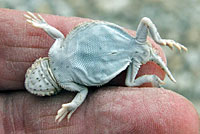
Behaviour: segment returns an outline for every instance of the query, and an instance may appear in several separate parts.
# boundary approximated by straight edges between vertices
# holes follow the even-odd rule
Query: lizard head
[[[162,68],[171,80],[175,83],[176,81],[174,77],[172,75],[164,61],[162,59],[155,51],[152,47],[152,45],[148,42],[140,43],[136,42],[136,48],[137,46],[135,53],[137,53],[136,60],[135,58],[133,59],[138,61],[136,62],[141,62],[139,63],[144,64],[148,62],[148,61],[152,61],[154,62]]]

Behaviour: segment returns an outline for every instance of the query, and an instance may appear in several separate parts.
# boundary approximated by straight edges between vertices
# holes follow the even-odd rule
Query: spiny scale
[[[44,96],[48,95],[49,96],[55,94],[62,89],[56,84],[56,81],[49,67],[49,58],[45,57],[46,58],[41,58],[37,59],[27,71],[26,75],[25,86],[28,91],[32,93],[40,96]]]

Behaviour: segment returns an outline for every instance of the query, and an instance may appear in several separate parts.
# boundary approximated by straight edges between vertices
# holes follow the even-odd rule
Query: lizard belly
[[[52,65],[52,67],[59,65],[59,69],[54,73],[59,82],[64,84],[68,81],[72,81],[79,84],[88,86],[92,86],[103,85],[109,81],[121,72],[127,68],[131,61],[131,55],[134,43],[133,44],[134,39],[129,34],[125,32],[120,28],[112,25],[101,23],[92,23],[89,25],[80,27],[71,32],[65,40],[62,48],[58,49],[57,55],[54,54],[54,63],[57,62],[57,63]],[[62,60],[57,60],[62,57]],[[50,54],[55,53],[54,51]]]

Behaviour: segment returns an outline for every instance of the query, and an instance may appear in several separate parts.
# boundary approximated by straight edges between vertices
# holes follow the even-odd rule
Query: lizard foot
[[[66,115],[67,115],[68,122],[70,118],[73,113],[76,109],[78,107],[74,107],[76,106],[72,103],[66,103],[68,104],[63,104],[61,109],[58,110],[57,115],[55,119],[55,121],[59,123],[60,122],[64,119]]]
[[[168,46],[169,48],[173,49],[173,46],[175,46],[180,52],[183,48],[184,51],[187,51],[187,48],[179,43],[174,41],[175,40],[163,39],[159,42],[159,44]]]

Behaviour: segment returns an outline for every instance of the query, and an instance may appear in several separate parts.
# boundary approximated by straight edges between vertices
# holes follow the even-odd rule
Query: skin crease
[[[144,133],[175,134],[198,134],[199,130],[199,124],[198,115],[191,102],[190,102],[182,96],[172,91],[160,88],[150,88],[122,87],[118,85],[124,85],[125,71],[104,87],[102,87],[97,90],[89,90],[89,95],[85,101],[72,116],[69,123],[65,118],[60,124],[56,124],[54,121],[57,111],[61,106],[64,103],[71,101],[75,94],[70,92],[64,91],[55,96],[49,97],[39,97],[31,94],[24,90],[24,75],[28,67],[30,67],[34,60],[38,58],[47,56],[49,47],[53,44],[54,40],[43,31],[41,29],[35,28],[26,22],[23,16],[24,12],[14,10],[0,9],[0,90],[2,91],[0,94],[0,131],[2,134],[17,133],[32,133],[36,134],[41,133],[61,133],[71,133],[76,134],[80,133],[117,134],[135,133],[140,134]],[[46,21],[60,30],[64,35],[68,34],[71,29],[78,24],[85,21],[91,21],[88,19],[78,18],[72,17],[68,18],[42,14]],[[156,74],[162,79],[164,79],[164,72],[155,64],[150,62],[140,68],[138,75],[149,74]],[[158,51],[160,56],[166,61],[163,53],[160,47],[149,38],[149,42],[151,42],[154,48]],[[127,30],[129,33],[134,35],[134,32]]]

